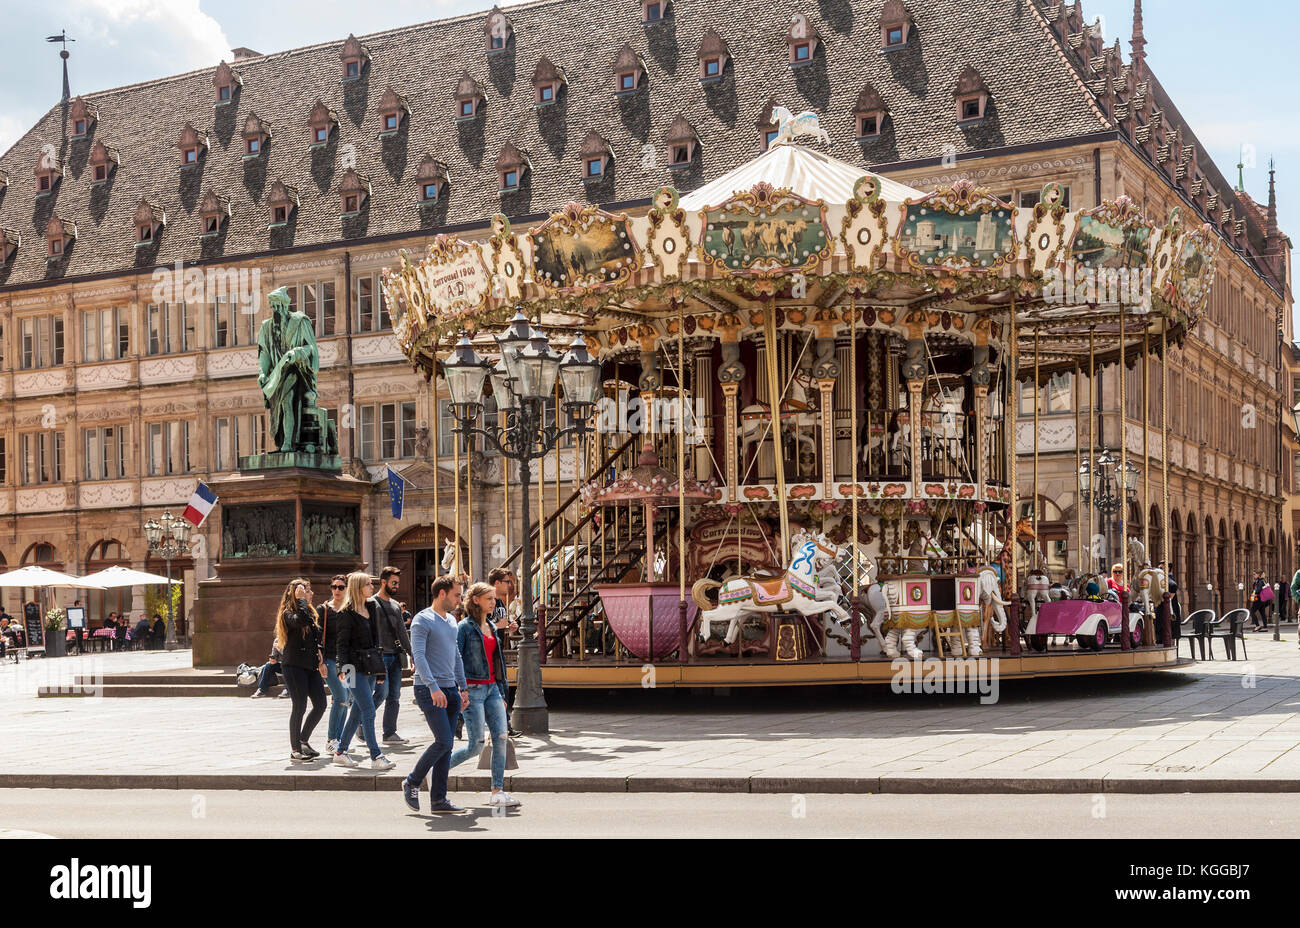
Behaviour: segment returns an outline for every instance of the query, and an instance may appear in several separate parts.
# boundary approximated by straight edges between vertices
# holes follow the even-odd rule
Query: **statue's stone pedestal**
[[[257,471],[280,470],[286,468],[296,468],[325,471],[337,473],[342,471],[341,459],[339,455],[299,451],[297,452],[274,452],[240,457],[238,462],[239,470],[244,473]]]
[[[217,514],[221,549],[216,558],[216,577],[197,582],[192,664],[196,667],[232,666],[264,662],[271,649],[277,608],[288,582],[299,575],[312,581],[316,604],[328,600],[328,578],[363,568],[360,549],[360,508],[371,485],[346,474],[298,466],[272,467],[267,459],[278,457],[295,460],[322,456],[301,453],[257,456],[260,469],[208,481],[219,501]]]

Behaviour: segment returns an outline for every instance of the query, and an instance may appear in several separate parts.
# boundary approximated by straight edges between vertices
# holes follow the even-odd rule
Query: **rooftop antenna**
[[[67,102],[71,97],[68,70],[68,60],[71,54],[67,49],[67,43],[76,41],[73,38],[66,37],[66,29],[57,35],[47,37],[46,41],[50,43],[59,43],[63,46],[60,52],[60,56],[63,62],[62,102]]]

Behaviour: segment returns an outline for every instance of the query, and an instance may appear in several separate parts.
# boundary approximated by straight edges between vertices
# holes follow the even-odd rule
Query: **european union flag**
[[[393,518],[402,519],[405,479],[388,465],[387,472],[387,481]]]

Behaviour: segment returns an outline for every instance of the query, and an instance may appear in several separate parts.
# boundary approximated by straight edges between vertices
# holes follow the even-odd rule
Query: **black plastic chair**
[[[1227,657],[1231,660],[1236,660],[1236,641],[1241,640],[1244,644],[1243,627],[1249,615],[1248,609],[1233,609],[1209,625],[1207,637],[1211,658],[1213,660],[1213,641],[1217,638],[1223,640]]]
[[[1203,609],[1194,612],[1182,622],[1184,636],[1189,643],[1189,656],[1195,659],[1195,650],[1198,643],[1202,660],[1206,660],[1206,646],[1205,642],[1211,625],[1215,620],[1215,612],[1211,609]]]

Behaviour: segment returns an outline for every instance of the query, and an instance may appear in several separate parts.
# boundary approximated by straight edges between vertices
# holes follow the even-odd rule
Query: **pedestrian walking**
[[[339,615],[336,650],[339,677],[350,685],[352,706],[333,759],[334,764],[355,767],[358,763],[347,753],[352,738],[360,727],[369,750],[372,769],[389,770],[396,765],[380,751],[375,732],[375,711],[373,696],[377,676],[385,671],[382,656],[377,643],[372,605],[369,601],[375,585],[367,573],[354,571],[347,576],[345,598]]]
[[[495,588],[487,583],[477,583],[470,587],[465,599],[465,617],[457,625],[457,645],[465,672],[469,699],[464,711],[468,733],[468,742],[454,751],[449,766],[454,767],[471,758],[477,758],[483,749],[485,720],[491,736],[491,783],[490,806],[516,807],[521,803],[504,791],[504,781],[508,738],[505,702],[498,684],[505,679],[504,654],[491,619],[496,600]]]
[[[1286,623],[1289,619],[1289,609],[1291,597],[1291,593],[1290,586],[1284,582],[1280,581],[1275,585],[1276,589],[1275,601],[1278,609],[1277,624],[1280,625]]]
[[[402,605],[394,598],[400,588],[401,569],[387,565],[381,570],[379,589],[371,599],[374,609],[379,645],[382,651],[385,670],[384,678],[376,685],[373,700],[377,709],[382,702],[383,708],[381,742],[403,744],[408,742],[396,732],[402,677],[405,666],[405,656],[411,653],[411,644],[402,615]]]
[[[1258,631],[1268,628],[1267,602],[1272,600],[1272,592],[1263,576],[1263,571],[1256,569],[1252,580],[1251,589],[1249,614],[1252,622],[1252,629]]]
[[[467,685],[461,653],[457,645],[458,630],[450,615],[461,603],[461,587],[456,578],[444,574],[432,582],[432,605],[416,615],[411,626],[412,653],[415,665],[414,690],[417,705],[422,710],[435,740],[421,755],[411,773],[402,781],[404,803],[413,811],[419,811],[419,786],[428,775],[432,813],[453,813],[463,811],[447,800],[447,780],[453,745],[453,728],[461,708],[468,700]]]
[[[281,669],[292,703],[289,719],[290,759],[294,762],[307,762],[321,755],[309,745],[309,739],[325,710],[325,694],[321,673],[323,666],[321,647],[322,637],[311,602],[313,596],[309,581],[298,577],[291,582],[284,592],[277,615],[275,639],[282,656]],[[310,713],[303,717],[308,699],[312,706]]]
[[[332,755],[337,753],[338,746],[351,704],[350,690],[339,677],[337,654],[337,641],[339,618],[346,592],[346,576],[339,574],[332,577],[330,585],[331,599],[319,607],[317,611],[322,630],[322,648],[325,671],[325,681],[331,694],[331,702],[327,724],[327,752]]]
[[[492,585],[495,593],[495,604],[492,614],[492,622],[503,651],[508,644],[509,636],[517,631],[519,623],[510,617],[510,607],[516,591],[516,583],[513,573],[504,567],[498,567],[489,572],[488,583]],[[513,706],[513,693],[504,677],[497,682],[506,705],[508,734],[512,738],[521,736],[509,723],[510,712]]]

